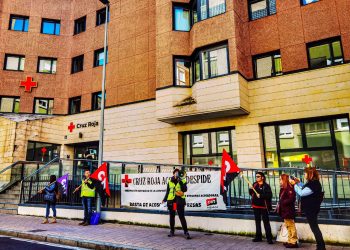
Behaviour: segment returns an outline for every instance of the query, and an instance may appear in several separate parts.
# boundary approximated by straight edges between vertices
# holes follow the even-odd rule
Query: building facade
[[[105,127],[104,160],[220,165],[222,149],[226,149],[241,167],[284,167],[301,166],[304,155],[311,156],[317,166],[329,169],[348,169],[350,165],[350,139],[349,124],[350,102],[350,2],[346,0],[210,0],[197,1],[179,0],[111,0],[109,19]],[[103,29],[105,21],[103,5],[97,0],[65,0],[59,1],[5,0],[0,3],[1,27],[0,70],[0,166],[6,166],[17,160],[49,160],[58,155],[63,158],[97,158],[103,55]],[[80,166],[76,167],[68,171],[77,171]]]

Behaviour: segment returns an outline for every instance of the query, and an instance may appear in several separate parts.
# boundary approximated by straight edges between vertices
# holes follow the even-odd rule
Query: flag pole
[[[249,180],[243,173],[242,171],[241,176],[242,177],[243,177],[246,182],[247,182],[250,187],[251,185],[252,190],[254,191],[257,196],[258,194],[258,193],[252,184]]]
[[[58,181],[53,181],[55,182],[50,183],[42,189],[38,191],[38,193],[44,191],[46,187],[48,187],[53,184],[57,182]]]

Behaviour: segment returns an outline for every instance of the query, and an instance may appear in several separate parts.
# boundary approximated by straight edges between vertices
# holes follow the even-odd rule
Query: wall
[[[236,132],[236,143],[238,158],[238,164],[242,167],[252,167],[259,168],[264,167],[263,143],[259,124],[267,122],[323,116],[342,114],[349,114],[350,100],[350,65],[346,64],[333,67],[292,74],[256,81],[248,82],[250,115],[236,116],[211,120],[203,120],[172,125],[156,120],[156,101],[149,101],[107,109],[105,116],[105,131],[104,160],[120,160],[127,161],[181,163],[182,155],[179,132],[235,126]],[[85,142],[98,140],[99,126],[74,129],[71,134],[67,128],[72,121],[74,125],[90,122],[99,121],[100,110],[68,116],[61,116],[45,120],[29,121],[26,127],[26,138],[18,136],[16,144],[23,146],[23,150],[18,150],[16,160],[24,159],[27,140],[41,141],[62,144]],[[18,129],[22,128],[22,124],[18,124]],[[83,134],[79,139],[79,132]]]
[[[20,112],[32,113],[33,109],[33,101],[34,97],[49,98],[55,97],[54,109],[54,113],[59,114],[66,113],[68,108],[67,96],[66,92],[68,69],[70,70],[70,42],[72,22],[71,19],[71,0],[56,1],[52,0],[47,1],[29,0],[2,0],[2,8],[0,36],[0,91],[2,95],[16,96],[20,96]],[[25,63],[24,72],[2,70],[3,68],[5,53],[14,54],[25,55]],[[53,75],[37,73],[37,66],[38,56],[58,58],[57,65],[57,73]],[[41,21],[42,17],[52,19],[61,19],[61,32],[60,36],[41,34]],[[30,16],[28,32],[9,31],[10,14]],[[19,87],[20,81],[25,80],[26,76],[32,76],[38,83],[38,88],[33,88],[32,93],[24,92],[24,87]]]
[[[0,117],[0,170],[10,165],[14,160],[13,155],[14,151],[15,139],[16,123],[10,120]]]
[[[91,110],[92,93],[101,91],[102,67],[93,67],[94,51],[103,47],[104,35],[104,25],[96,26],[96,11],[104,7],[99,0],[64,0],[60,1],[50,0],[2,0],[0,7],[0,68],[3,69],[5,53],[26,55],[24,72],[0,70],[0,89],[1,95],[20,96],[20,112],[33,113],[33,97],[54,98],[54,114],[68,114],[68,101],[70,97],[82,96],[81,103],[81,111]],[[107,106],[155,98],[155,0],[111,0],[111,12],[109,26],[109,41],[108,46],[109,52],[107,69],[106,98]],[[57,58],[57,74],[37,74],[37,66],[38,56]],[[30,16],[28,32],[20,32],[8,30],[9,26],[10,14]],[[61,20],[61,32],[59,36],[40,34],[42,18],[56,19]],[[84,53],[84,71],[71,75],[71,58]],[[38,88],[33,88],[32,93],[24,92],[24,88],[19,88],[20,82],[27,76],[32,76],[38,83]],[[74,19],[87,15],[86,31],[73,36]]]

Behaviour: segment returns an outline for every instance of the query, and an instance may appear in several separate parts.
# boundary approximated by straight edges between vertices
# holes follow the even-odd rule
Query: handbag
[[[284,222],[280,227],[280,228],[277,233],[276,241],[279,242],[288,242],[288,231],[286,226]]]

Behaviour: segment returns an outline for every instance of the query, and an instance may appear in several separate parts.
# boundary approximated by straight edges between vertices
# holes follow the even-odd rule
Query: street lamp
[[[101,108],[99,137],[99,149],[98,162],[98,166],[102,166],[103,151],[104,129],[104,118],[105,100],[105,96],[106,74],[106,68],[107,52],[107,48],[108,32],[107,34],[108,26],[108,19],[109,5],[109,1],[107,0],[100,0],[100,2],[104,4],[106,7],[105,25],[104,26],[105,29],[104,34],[104,50],[103,71],[102,81],[101,100]],[[97,198],[96,209],[98,213],[101,213],[101,197],[97,193]]]

